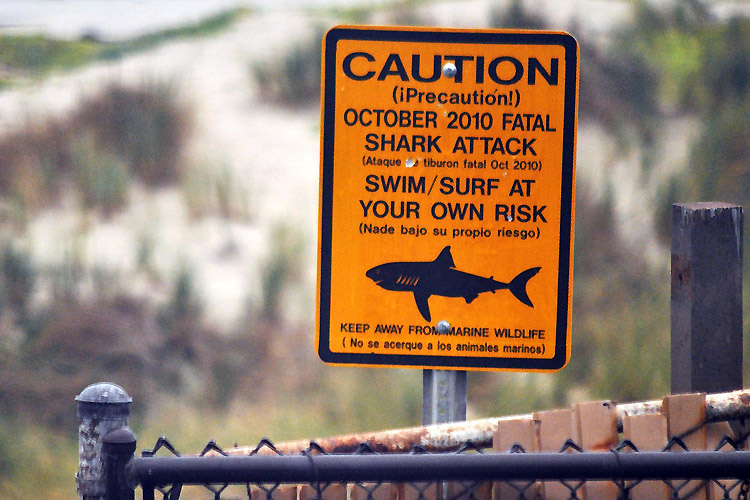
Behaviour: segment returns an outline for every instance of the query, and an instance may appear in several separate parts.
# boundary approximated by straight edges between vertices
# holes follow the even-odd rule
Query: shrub
[[[495,28],[518,29],[547,29],[546,23],[543,17],[535,13],[529,12],[524,6],[522,0],[512,0],[511,5],[507,8],[496,8],[492,10],[490,17],[490,26]]]
[[[272,322],[278,322],[283,316],[282,304],[286,287],[298,280],[302,271],[300,257],[304,247],[304,242],[298,231],[284,224],[280,224],[273,227],[270,239],[270,252],[263,266],[261,290],[263,301],[261,316]]]
[[[246,184],[228,163],[222,161],[214,163],[196,163],[189,166],[183,176],[183,195],[189,212],[192,217],[199,217],[209,215],[218,215],[227,220],[241,220],[246,221],[251,218],[250,201],[250,192]]]
[[[39,333],[29,339],[23,344],[21,353],[4,366],[0,380],[0,397],[5,412],[60,430],[74,428],[76,416],[70,410],[70,401],[84,386],[99,380],[114,380],[126,387],[131,395],[146,398],[149,378],[143,374],[152,372],[155,362],[151,354],[156,337],[154,333],[154,322],[149,320],[148,310],[143,302],[123,296],[88,302],[78,300],[65,300],[52,305],[45,313]]]
[[[179,179],[179,168],[182,159],[181,154],[191,128],[189,113],[178,101],[177,93],[172,85],[160,83],[138,88],[117,84],[110,84],[99,94],[83,101],[78,112],[73,117],[71,125],[75,132],[93,135],[98,146],[120,157],[135,177],[148,186],[161,186],[173,183]]]
[[[1,271],[0,276],[0,315],[5,306],[22,318],[26,316],[31,294],[34,288],[36,277],[36,273],[31,264],[31,260],[28,254],[18,250],[13,244],[6,243],[2,249],[0,256]]]
[[[99,208],[106,214],[111,214],[126,203],[129,184],[129,177],[127,168],[118,157],[99,150],[94,142],[85,136],[72,144],[72,158],[74,171],[74,182],[81,196],[83,204],[89,208]]]
[[[56,122],[48,122],[29,125],[22,130],[0,139],[0,194],[8,198],[27,210],[32,210],[49,205],[56,198],[60,188],[62,179],[70,172],[71,161],[68,146],[68,133],[65,126]]]
[[[262,100],[292,107],[308,105],[319,102],[320,94],[322,38],[324,30],[317,28],[314,35],[296,44],[286,53],[275,60],[258,62],[254,63],[251,67],[251,72],[257,84],[259,93]]]
[[[192,118],[187,108],[179,102],[176,90],[169,84],[156,84],[136,88],[113,82],[98,93],[83,100],[79,107],[64,118],[27,126],[21,130],[0,139],[0,194],[29,211],[48,206],[56,201],[63,185],[73,185],[85,206],[101,209],[105,214],[110,214],[126,202],[130,176],[150,187],[159,187],[174,183],[180,178],[184,150],[192,127]]]

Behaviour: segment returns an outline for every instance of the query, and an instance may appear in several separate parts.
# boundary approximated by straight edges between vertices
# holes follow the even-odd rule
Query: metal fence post
[[[108,432],[103,438],[102,451],[106,489],[105,500],[133,500],[135,496],[134,488],[129,485],[126,472],[126,465],[134,455],[137,443],[135,435],[129,427],[119,427]]]
[[[742,295],[743,212],[740,206],[714,202],[672,205],[671,309],[671,390],[673,394],[695,392],[716,393],[742,389],[742,356],[743,352]]]
[[[121,386],[110,383],[98,383],[87,386],[75,399],[78,403],[77,415],[79,422],[79,467],[76,477],[77,488],[80,500],[99,500],[105,498],[106,488],[106,480],[103,469],[102,449],[103,439],[108,432],[114,429],[127,426],[129,413],[129,406],[132,400]]]

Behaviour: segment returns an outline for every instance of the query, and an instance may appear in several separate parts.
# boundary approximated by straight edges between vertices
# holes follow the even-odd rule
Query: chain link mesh
[[[288,484],[269,475],[267,481],[217,484],[143,486],[143,498],[161,498],[169,500],[200,498],[266,500],[539,500],[546,498],[557,500],[629,499],[716,500],[747,500],[750,489],[750,469],[746,476],[729,479],[674,479],[666,477],[656,480],[613,478],[607,481],[588,479],[584,470],[575,477],[552,481],[547,480],[501,481],[494,480],[456,481],[413,481],[404,483],[376,482],[312,482],[304,484]],[[720,453],[745,451],[748,447],[748,435],[737,437],[726,435],[720,440],[713,451]],[[145,460],[158,455],[178,458],[182,456],[170,442],[162,435],[151,450],[145,450],[139,460]],[[698,426],[678,436],[672,437],[661,452],[667,453],[690,453],[684,438],[703,427]],[[269,439],[263,439],[248,455],[283,455]],[[225,456],[230,455],[211,440],[198,456]],[[468,442],[452,454],[496,453]],[[625,440],[612,450],[615,454],[640,452],[632,442]],[[314,440],[302,454],[309,457],[329,454]],[[581,447],[572,440],[566,440],[558,453],[584,453]],[[382,455],[367,444],[363,444],[351,455]],[[507,451],[512,454],[526,454],[522,446],[515,444]],[[409,453],[420,455],[434,455],[416,445]]]

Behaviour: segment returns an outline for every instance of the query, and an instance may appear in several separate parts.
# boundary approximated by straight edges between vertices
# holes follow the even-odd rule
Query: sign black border
[[[408,368],[491,369],[555,371],[566,365],[567,349],[568,310],[570,287],[571,241],[573,237],[573,170],[575,153],[578,59],[577,41],[568,33],[528,32],[495,32],[419,30],[360,29],[337,27],[330,30],[325,37],[323,110],[322,171],[320,210],[320,267],[318,355],[326,363],[366,366],[388,366]],[[549,359],[502,358],[359,353],[336,353],[329,349],[330,322],[331,262],[333,194],[333,169],[335,121],[336,51],[339,40],[456,43],[515,45],[525,44],[562,46],[565,50],[565,81],[560,229],[559,267],[555,355]]]

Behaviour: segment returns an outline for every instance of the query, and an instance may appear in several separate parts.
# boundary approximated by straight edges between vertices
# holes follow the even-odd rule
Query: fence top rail
[[[458,422],[375,432],[343,435],[312,440],[326,450],[336,453],[353,453],[364,443],[379,452],[407,452],[417,446],[431,452],[455,451],[468,441],[479,447],[491,447],[492,437],[499,421],[534,417],[530,414],[502,417],[493,417],[463,422]],[[706,418],[709,422],[734,420],[750,417],[750,388],[731,392],[706,395]],[[659,414],[662,410],[662,400],[647,401],[616,405],[618,430],[622,432],[622,420],[625,415],[636,415]],[[296,440],[275,444],[276,449],[283,454],[293,454],[302,452],[310,446],[311,440]],[[245,455],[253,451],[254,447],[236,447],[225,451],[231,455]]]
[[[154,486],[171,484],[280,483],[400,482],[454,480],[476,481],[499,480],[554,480],[715,479],[746,478],[750,469],[750,452],[745,451],[729,452],[693,452],[527,453],[366,455],[286,455],[155,457],[132,459],[127,467],[130,483]]]

